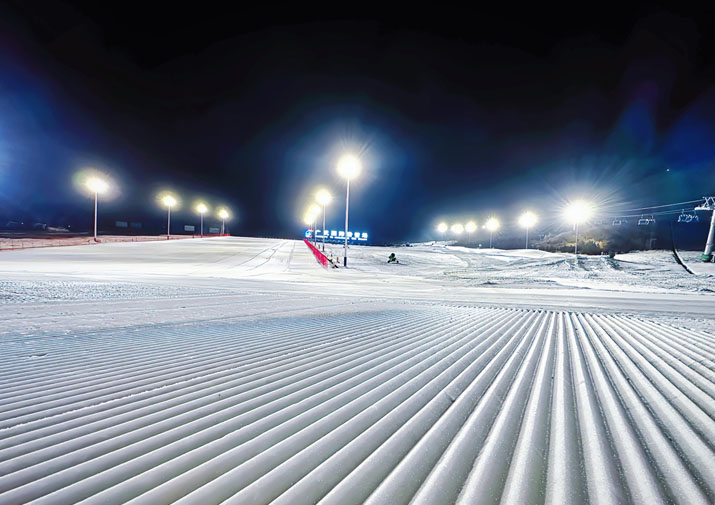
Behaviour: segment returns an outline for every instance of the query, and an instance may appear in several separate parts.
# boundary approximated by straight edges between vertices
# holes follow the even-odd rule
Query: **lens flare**
[[[343,177],[348,179],[352,179],[358,176],[362,169],[362,165],[359,159],[355,156],[350,154],[345,154],[339,161],[337,166],[337,170],[339,174]]]
[[[580,224],[588,221],[594,215],[594,208],[592,203],[584,200],[576,200],[567,204],[564,210],[564,218],[569,222],[573,224]]]
[[[538,221],[538,217],[534,213],[530,211],[525,211],[519,218],[519,225],[524,228],[532,228],[536,223]]]
[[[494,217],[492,217],[487,220],[485,225],[487,230],[491,232],[493,232],[499,229],[500,225],[500,223],[498,219]]]

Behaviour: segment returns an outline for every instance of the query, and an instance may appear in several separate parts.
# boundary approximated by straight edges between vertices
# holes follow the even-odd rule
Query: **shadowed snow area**
[[[715,502],[715,279],[693,252],[682,256],[698,275],[689,274],[667,251],[648,251],[605,258],[523,251],[480,250],[423,245],[406,248],[350,247],[350,269],[323,269],[301,241],[225,237],[214,239],[105,244],[1,252],[0,262],[0,503],[361,504],[581,504],[706,504]],[[393,251],[401,264],[385,263]],[[328,246],[328,254],[341,255],[340,247]]]

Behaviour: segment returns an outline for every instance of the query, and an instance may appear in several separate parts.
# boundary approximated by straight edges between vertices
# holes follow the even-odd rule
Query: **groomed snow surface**
[[[403,503],[524,504],[706,504],[715,502],[715,303],[713,276],[689,274],[662,250],[604,258],[583,258],[532,251],[494,251],[424,246],[405,248],[352,247],[350,269],[322,269],[301,241],[222,238],[143,243],[123,243],[3,252],[0,261],[0,503],[373,504]],[[384,263],[393,250],[401,265]]]

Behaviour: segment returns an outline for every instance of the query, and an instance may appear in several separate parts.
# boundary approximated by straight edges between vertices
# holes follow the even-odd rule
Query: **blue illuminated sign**
[[[345,239],[345,232],[337,230],[319,230],[315,229],[315,238],[318,240],[325,240],[326,242],[343,243]],[[356,232],[348,231],[348,242],[368,242],[368,234],[365,232]],[[313,240],[313,231],[309,229],[304,232],[305,239]]]

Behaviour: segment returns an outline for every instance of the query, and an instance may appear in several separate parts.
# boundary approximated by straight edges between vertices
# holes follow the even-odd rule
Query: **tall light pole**
[[[349,198],[350,180],[353,178],[358,176],[362,168],[360,160],[356,157],[352,155],[344,155],[340,160],[337,167],[338,173],[346,179],[346,202],[345,225],[344,258],[344,266],[347,267],[348,232],[349,218]]]
[[[199,202],[196,207],[196,211],[200,214],[200,237],[203,238],[203,220],[204,214],[208,211],[208,207],[202,202]]]
[[[529,250],[529,229],[535,225],[537,221],[537,217],[534,213],[530,211],[526,211],[521,215],[519,219],[519,223],[526,231],[526,244],[525,248]]]
[[[487,229],[490,233],[490,249],[493,248],[493,233],[499,229],[500,225],[499,221],[496,217],[492,217],[487,220],[487,221],[485,225]]]
[[[323,224],[322,228],[323,232],[322,243],[322,247],[323,253],[325,250],[325,243],[326,229],[325,231],[326,223],[326,206],[332,201],[332,197],[330,193],[324,189],[320,189],[316,194],[316,200],[322,207]]]
[[[223,208],[219,210],[218,215],[222,220],[221,235],[223,236],[225,233],[225,220],[229,217],[229,213],[227,209]]]
[[[308,214],[312,219],[313,229],[313,240],[314,246],[317,246],[317,220],[318,216],[321,211],[320,207],[314,204],[309,207]]]
[[[592,204],[583,200],[575,200],[567,205],[564,210],[564,217],[574,225],[576,236],[574,253],[577,257],[578,254],[578,246],[579,224],[587,222],[594,213]]]
[[[315,244],[315,223],[317,218],[315,213],[311,212],[311,208],[304,216],[303,220],[305,224],[309,227],[309,231],[311,231],[313,238]]]
[[[171,238],[170,237],[170,228],[171,208],[177,204],[177,199],[172,195],[168,194],[163,197],[161,201],[167,208],[167,239]]]
[[[715,196],[704,197],[704,202],[695,207],[694,211],[713,211],[708,235],[705,248],[703,253],[701,256],[701,261],[708,262],[712,261],[713,256],[712,252],[715,244]]]
[[[467,231],[468,237],[468,243],[471,243],[471,234],[476,231],[477,227],[477,224],[473,221],[469,221],[465,226],[465,231]]]
[[[438,224],[437,229],[438,231],[442,236],[443,243],[445,240],[445,234],[449,228],[447,224],[444,222],[442,222]]]
[[[106,192],[109,187],[108,183],[102,179],[98,177],[92,177],[87,180],[86,185],[88,189],[94,193],[94,241],[97,242],[97,225],[98,203],[98,194]]]

